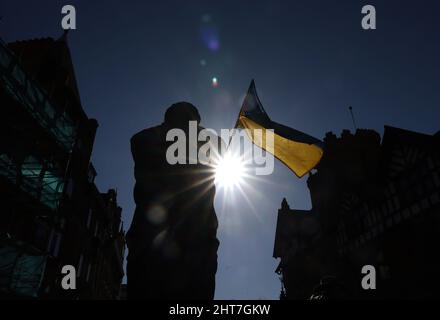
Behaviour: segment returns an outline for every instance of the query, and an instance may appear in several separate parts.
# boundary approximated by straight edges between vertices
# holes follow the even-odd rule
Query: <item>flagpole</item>
[[[352,120],[355,131],[357,130],[357,128],[355,118],[353,113],[353,109],[352,106],[349,106],[349,110],[351,115]]]
[[[237,129],[235,128],[233,128],[233,132],[229,139],[229,140],[228,144],[226,148],[226,152],[227,152],[231,144],[233,138],[235,134]]]

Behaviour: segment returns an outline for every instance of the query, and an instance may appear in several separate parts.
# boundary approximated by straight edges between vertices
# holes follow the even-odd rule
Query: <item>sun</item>
[[[230,153],[227,153],[219,159],[215,167],[215,180],[217,184],[221,187],[226,188],[231,188],[235,186],[240,186],[243,180],[245,173],[245,165],[243,160],[240,156],[234,155]]]

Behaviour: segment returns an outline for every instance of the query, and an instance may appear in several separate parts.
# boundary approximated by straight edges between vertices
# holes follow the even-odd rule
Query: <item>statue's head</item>
[[[184,128],[188,128],[188,121],[197,121],[197,124],[199,124],[201,120],[200,115],[196,107],[190,103],[186,102],[179,102],[170,106],[165,113],[164,123],[172,127]]]

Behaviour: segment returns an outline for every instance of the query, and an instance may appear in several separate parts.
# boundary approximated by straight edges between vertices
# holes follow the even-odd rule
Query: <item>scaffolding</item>
[[[65,152],[70,152],[75,142],[76,130],[75,124],[68,114],[64,111],[62,112],[55,108],[49,100],[45,91],[32,79],[29,76],[20,65],[17,57],[9,50],[4,42],[0,38],[0,82],[8,94],[12,96],[19,104],[23,106],[40,125],[52,135],[57,143]]]
[[[53,162],[49,161],[42,161],[33,156],[26,157],[23,162],[19,163],[16,162],[6,154],[0,154],[0,175],[7,179],[11,183],[15,185],[41,203],[54,210],[57,208],[62,196],[64,184],[64,177],[57,173],[61,171],[54,166]]]
[[[18,59],[0,38],[0,86],[21,106],[29,113],[39,126],[49,134],[60,148],[61,152],[70,155],[76,139],[77,128],[67,113],[59,111],[49,100],[46,93],[24,70],[20,65]],[[0,150],[0,177],[4,178],[41,203],[53,210],[57,209],[63,193],[65,168],[60,168],[56,161],[48,159],[36,154],[29,154],[23,159],[16,157],[13,151]]]
[[[34,248],[28,246],[21,242],[11,239],[5,238],[0,240],[0,293],[7,295],[13,295],[18,297],[35,298],[39,295],[42,282],[47,261],[47,256],[41,253]]]

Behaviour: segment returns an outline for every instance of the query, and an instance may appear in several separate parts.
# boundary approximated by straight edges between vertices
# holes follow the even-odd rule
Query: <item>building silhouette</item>
[[[331,133],[326,134],[324,157],[307,181],[311,196],[312,210],[294,210],[284,199],[278,212],[278,218],[273,257],[281,259],[276,272],[281,275],[283,287],[281,297],[285,299],[344,298],[378,299],[383,298],[425,298],[438,296],[440,257],[436,249],[440,236],[440,134],[428,135],[386,126],[382,140],[377,131],[357,129],[355,135],[344,129],[340,138]],[[364,275],[361,271],[364,265],[373,265],[376,271],[376,290],[362,290],[361,281]]]
[[[0,227],[0,296],[9,298],[116,299],[124,272],[122,267],[125,243],[121,217],[121,209],[117,204],[117,195],[115,189],[101,194],[94,182],[96,172],[90,160],[98,122],[88,118],[82,107],[74,71],[65,33],[60,39],[44,38],[6,44],[0,40],[0,101],[2,108],[0,124],[0,196],[1,204]],[[65,290],[61,288],[62,268],[65,264],[76,267],[77,290]]]

